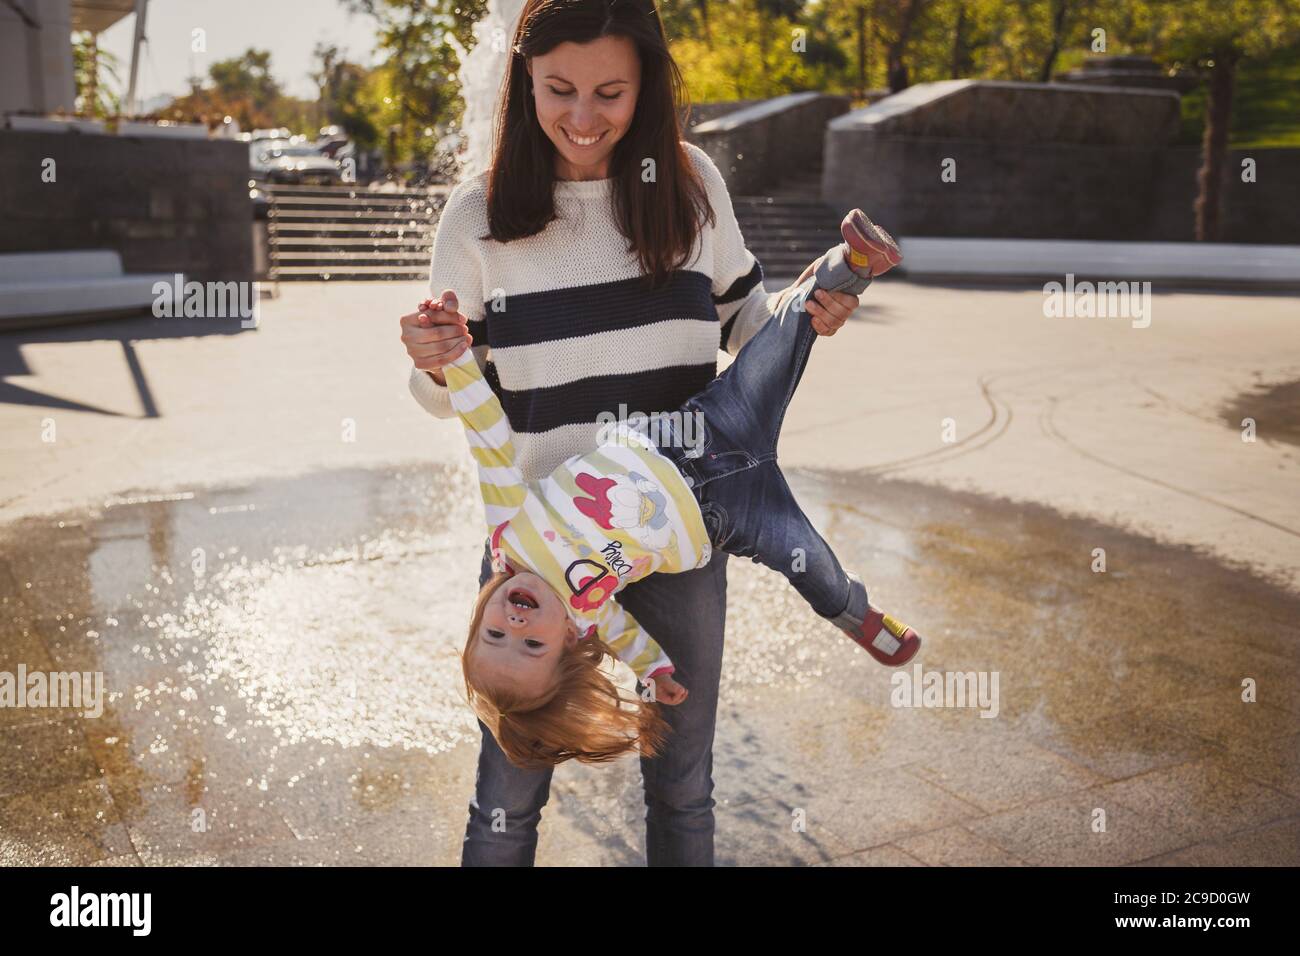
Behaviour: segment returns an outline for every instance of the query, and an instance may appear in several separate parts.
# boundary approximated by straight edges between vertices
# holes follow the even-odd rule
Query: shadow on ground
[[[115,341],[119,343],[142,410],[141,418],[156,418],[160,415],[145,371],[137,353],[136,344],[143,341],[216,335],[233,335],[252,330],[255,326],[235,318],[180,317],[173,318],[157,317],[151,314],[133,314],[123,317],[115,315],[105,319],[34,329],[0,331],[0,404],[28,405],[55,410],[78,410],[118,417],[119,413],[36,390],[6,380],[11,377],[25,377],[34,373],[22,355],[22,347],[36,345]]]

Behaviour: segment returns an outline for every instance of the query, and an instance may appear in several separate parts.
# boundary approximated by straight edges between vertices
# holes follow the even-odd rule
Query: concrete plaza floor
[[[998,708],[894,706],[890,674],[809,611],[779,575],[731,558],[727,645],[715,761],[720,864],[1296,864],[1300,858],[1300,337],[1295,296],[1156,293],[1148,329],[1119,318],[1045,318],[1041,290],[879,281],[839,335],[819,342],[785,424],[780,457],[806,510],[879,601],[925,633],[920,671],[997,673]],[[408,396],[396,320],[426,293],[421,283],[283,285],[251,331],[232,321],[143,318],[0,336],[0,672],[102,671],[109,700],[98,718],[67,710],[0,707],[0,864],[357,863],[456,863],[477,751],[475,726],[460,701],[457,653],[481,551],[478,504],[459,426],[427,417]],[[643,863],[639,770],[631,758],[608,768],[559,767],[541,829],[540,864]],[[1256,441],[1243,441],[1242,418],[1254,419]]]

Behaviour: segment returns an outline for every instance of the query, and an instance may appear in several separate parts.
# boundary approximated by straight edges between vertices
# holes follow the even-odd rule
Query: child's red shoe
[[[881,664],[892,667],[901,666],[911,660],[921,646],[921,638],[913,629],[884,613],[874,606],[870,606],[860,634],[851,636]]]
[[[861,272],[868,269],[871,276],[880,275],[902,262],[901,252],[893,238],[882,228],[871,221],[861,209],[855,208],[844,217],[841,224],[841,233],[849,249],[849,262],[854,271]]]

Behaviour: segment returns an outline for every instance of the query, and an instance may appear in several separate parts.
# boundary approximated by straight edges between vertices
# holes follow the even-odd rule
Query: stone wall
[[[817,166],[820,152],[818,138],[828,121],[848,111],[851,102],[847,96],[805,92],[784,95],[729,112],[713,120],[695,126],[691,138],[711,156],[733,195],[754,195],[779,184],[783,178],[806,173]]]
[[[732,112],[763,102],[763,100],[736,100],[734,101],[709,101],[691,104],[690,113],[688,119],[685,110],[679,112],[683,127],[684,138],[695,143],[695,127]]]
[[[252,273],[251,210],[247,145],[239,142],[0,130],[0,252],[43,251],[104,248],[119,251],[126,272],[180,272],[200,281],[248,280]],[[55,182],[42,181],[45,159],[54,160]]]
[[[1221,241],[1289,245],[1300,244],[1300,147],[1228,150],[1221,202],[1222,226]],[[1194,202],[1198,192],[1197,175],[1202,160],[1199,147],[1178,147],[1164,151],[1150,199],[1150,241],[1194,239]],[[1242,161],[1248,158],[1255,160],[1255,183],[1242,183]]]
[[[918,84],[884,100],[842,116],[828,124],[831,130],[879,135],[984,140],[1023,144],[1067,143],[1128,146],[1165,146],[1178,134],[1180,97],[1174,92],[999,81],[951,80]]]
[[[823,174],[823,199],[839,215],[859,206],[897,235],[1007,238],[1140,239],[1147,226],[1146,202],[1134,203],[1131,197],[1151,192],[1161,166],[1162,150],[1111,146],[1041,145],[927,138],[863,137],[846,162],[847,143],[838,143]],[[946,160],[955,161],[956,182],[942,182],[941,171]]]
[[[877,104],[832,120],[825,130],[822,197],[839,215],[859,205],[897,235],[1150,241],[1192,241],[1199,149],[1171,147],[1178,125],[1178,97],[1174,92],[960,80],[919,85]],[[1300,150],[1256,150],[1258,182],[1240,183],[1241,152],[1232,152],[1225,187],[1223,241],[1289,244],[1300,242],[1300,230],[1294,210],[1300,206]],[[953,160],[956,182],[943,181],[946,160]]]

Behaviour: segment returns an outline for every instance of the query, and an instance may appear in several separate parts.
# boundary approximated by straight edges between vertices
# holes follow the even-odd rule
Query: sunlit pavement
[[[1296,438],[1300,345],[1294,297],[1157,294],[1149,329],[1118,319],[1045,319],[1041,292],[911,285],[879,281],[845,330],[819,343],[786,423],[781,458],[806,509],[877,599],[926,634],[919,669],[998,676],[993,706],[893,706],[890,674],[801,604],[782,578],[745,560],[731,559],[727,649],[714,765],[721,864],[1295,864],[1300,861],[1300,503]],[[0,672],[102,671],[108,700],[100,717],[46,708],[0,708],[0,863],[456,863],[473,779],[477,732],[460,699],[457,654],[481,553],[478,506],[458,425],[430,420],[407,395],[395,320],[425,293],[413,284],[283,285],[255,331],[208,320],[135,320],[0,336],[0,504]],[[643,810],[637,765],[631,758],[610,768],[560,767],[543,817],[540,864],[642,863]],[[1241,418],[1255,418],[1259,441],[1242,442]]]

